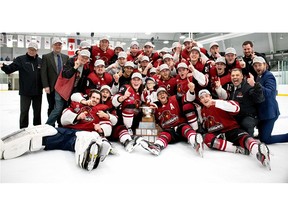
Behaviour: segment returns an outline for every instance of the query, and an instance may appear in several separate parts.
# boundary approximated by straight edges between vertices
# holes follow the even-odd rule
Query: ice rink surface
[[[228,193],[225,199],[229,199],[231,193],[235,195],[234,191],[239,194],[244,193],[240,199],[245,203],[244,199],[249,199],[250,194],[258,193],[265,197],[266,191],[272,191],[274,197],[283,201],[279,196],[278,192],[282,193],[283,189],[288,187],[276,183],[288,183],[288,143],[270,145],[269,147],[272,153],[271,160],[272,171],[268,171],[253,155],[247,156],[237,154],[215,151],[205,148],[204,159],[196,154],[190,145],[183,143],[168,146],[157,158],[140,147],[128,154],[120,144],[115,144],[120,155],[109,155],[97,169],[90,172],[83,170],[76,166],[73,152],[56,150],[50,151],[42,151],[26,154],[18,158],[0,161],[1,177],[1,183],[58,183],[47,186],[47,184],[33,184],[33,192],[37,194],[43,191],[48,194],[52,191],[56,192],[55,199],[60,202],[56,189],[72,198],[74,193],[80,193],[82,197],[95,186],[95,191],[91,191],[91,196],[98,191],[103,197],[106,190],[113,197],[113,191],[117,191],[117,201],[125,197],[124,203],[128,202],[132,205],[139,205],[138,201],[134,199],[134,191],[154,197],[150,202],[157,204],[157,199],[176,201],[184,194],[186,198],[180,200],[186,207],[200,194],[201,199],[207,199],[206,194],[211,198],[219,199],[215,194],[208,192],[217,190],[217,193]],[[0,93],[1,126],[0,133],[1,137],[19,129],[19,98],[18,91],[4,91]],[[275,125],[273,134],[288,133],[287,123],[288,119],[288,97],[277,97],[281,114]],[[20,191],[17,196],[30,192],[30,184],[23,186],[23,184],[2,184],[1,188],[4,194],[10,194],[9,189],[13,188],[14,193]],[[45,94],[43,94],[42,123],[46,122],[47,103]],[[148,215],[149,211],[144,210],[134,215]],[[272,187],[265,184],[253,184],[256,183],[274,183]],[[30,125],[32,125],[32,107],[30,113]],[[140,202],[148,202],[145,198],[138,198]],[[238,183],[254,183],[252,184],[240,184]],[[262,187],[269,188],[263,191]],[[107,200],[112,199],[108,195]],[[159,192],[163,195],[158,197]],[[84,188],[86,192],[82,194]]]

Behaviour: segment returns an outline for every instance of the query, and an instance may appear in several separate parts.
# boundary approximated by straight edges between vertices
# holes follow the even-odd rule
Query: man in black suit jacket
[[[61,53],[62,47],[62,42],[60,39],[57,38],[52,41],[52,47],[53,51],[49,53],[42,56],[42,61],[41,76],[43,87],[44,88],[47,95],[48,105],[49,103],[48,110],[48,116],[49,116],[53,109],[55,104],[55,94],[54,87],[59,74],[64,64],[68,61],[69,57],[70,56]]]

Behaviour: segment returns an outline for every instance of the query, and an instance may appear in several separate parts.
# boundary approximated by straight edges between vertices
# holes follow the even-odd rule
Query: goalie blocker
[[[51,150],[58,149],[62,150],[75,151],[76,163],[79,166],[90,171],[98,167],[99,163],[104,161],[104,160],[111,150],[111,143],[105,138],[100,137],[97,132],[77,131],[77,130],[65,128],[55,128],[49,125],[40,125],[22,129],[8,135],[0,139],[0,159],[10,159],[18,157],[28,152],[38,151],[43,149],[46,150]]]

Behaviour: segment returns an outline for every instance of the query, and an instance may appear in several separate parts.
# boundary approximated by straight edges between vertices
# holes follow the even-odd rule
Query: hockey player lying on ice
[[[61,122],[64,128],[55,128],[49,125],[40,125],[20,130],[1,138],[0,143],[0,159],[9,159],[17,157],[27,152],[31,151],[31,152],[40,150],[44,148],[44,150],[51,150],[58,149],[62,150],[75,151],[76,164],[82,168],[90,171],[98,166],[99,162],[104,160],[111,150],[111,145],[105,137],[110,136],[112,129],[112,125],[116,124],[117,118],[110,114],[105,112],[109,107],[100,103],[101,93],[97,90],[94,89],[90,91],[89,100],[81,100],[81,102],[76,102],[78,97],[77,93],[71,96],[72,101],[70,107],[63,111]]]
[[[232,116],[240,112],[240,108],[238,103],[232,100],[228,101],[220,100],[214,100],[208,90],[204,89],[199,91],[198,95],[200,99],[200,101],[204,106],[201,111],[203,121],[202,123],[203,127],[208,131],[204,136],[204,143],[210,148],[228,152],[250,154],[255,155],[258,160],[265,166],[271,171],[270,162],[270,158],[269,151],[268,147],[264,144],[252,138],[246,131],[242,130],[236,121]]]

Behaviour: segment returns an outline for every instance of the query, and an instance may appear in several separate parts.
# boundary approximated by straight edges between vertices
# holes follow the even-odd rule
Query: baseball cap
[[[177,69],[182,68],[186,68],[187,70],[188,67],[186,63],[182,62],[178,64]]]
[[[54,38],[52,42],[53,45],[57,43],[61,43],[62,45],[62,41],[58,38]]]
[[[79,53],[79,55],[89,57],[90,59],[90,52],[87,50],[81,50]]]
[[[170,70],[168,65],[166,64],[162,64],[161,66],[160,64],[159,70],[161,71],[165,69],[166,69]]]
[[[149,80],[154,81],[152,82],[156,83],[155,79],[152,77],[148,77],[145,79],[145,83],[146,82]]]
[[[138,72],[134,72],[131,77],[131,79],[135,78],[139,78],[142,79],[142,77],[141,73]]]
[[[130,67],[134,68],[135,65],[134,64],[132,61],[127,61],[124,66],[125,67]]]
[[[198,95],[199,99],[203,94],[207,94],[211,95],[209,91],[207,89],[203,89],[199,91]]]
[[[225,64],[226,64],[226,62],[225,57],[220,57],[216,59],[215,63],[221,63],[221,62]]]
[[[166,54],[163,56],[163,60],[167,58],[173,59],[173,56],[170,54]]]
[[[135,44],[139,49],[139,43],[136,41],[132,41],[130,45],[130,47],[134,46]]]
[[[166,91],[166,88],[162,87],[159,87],[156,92],[157,96],[161,91],[165,91],[168,95],[167,89]]]
[[[258,63],[266,63],[265,59],[264,58],[260,56],[257,56],[253,58],[253,63],[251,64]]]
[[[182,45],[178,42],[174,42],[172,45],[171,49],[172,49],[176,48],[179,44]]]
[[[121,48],[123,52],[124,50],[124,49],[122,45],[122,44],[118,43],[114,48],[114,50],[117,48]]]
[[[194,46],[191,50],[191,51],[194,50],[198,51],[201,56],[201,52],[199,47]]]
[[[149,46],[154,48],[155,46],[151,43],[153,42],[148,41],[150,42],[146,42],[144,46],[145,48],[145,46]]]
[[[232,53],[230,54],[236,54],[236,52],[235,48],[230,47],[225,50],[225,55],[228,54]]]
[[[100,42],[102,40],[107,40],[109,43],[109,38],[107,36],[103,36],[100,38]]]
[[[144,61],[148,61],[149,63],[149,57],[147,56],[142,56],[141,61],[140,62]]]
[[[33,42],[31,42],[28,44],[28,48],[35,48],[33,49],[38,50],[38,44],[37,43],[32,41]]]
[[[219,44],[217,42],[213,42],[211,43],[210,44],[209,49],[210,49],[214,46],[218,46],[219,48]]]
[[[120,53],[119,51],[118,58],[118,59],[121,58],[125,58],[126,60],[127,56],[127,53],[123,51],[121,51]]]
[[[156,73],[157,71],[155,67],[152,67],[149,72],[150,72],[150,76],[152,73]]]
[[[111,96],[112,94],[110,86],[106,85],[104,85],[100,88],[100,92],[105,89],[106,89],[110,92]]]
[[[101,59],[99,59],[95,61],[94,66],[96,67],[100,65],[106,66],[105,65],[105,64],[103,60]]]
[[[168,53],[170,52],[170,49],[167,47],[163,47],[159,52],[159,53],[163,52]]]
[[[81,41],[80,46],[81,48],[85,49],[86,48],[90,48],[91,46],[91,44],[89,42],[85,41]]]
[[[183,44],[186,42],[190,42],[194,41],[190,38],[185,38],[183,42]]]

